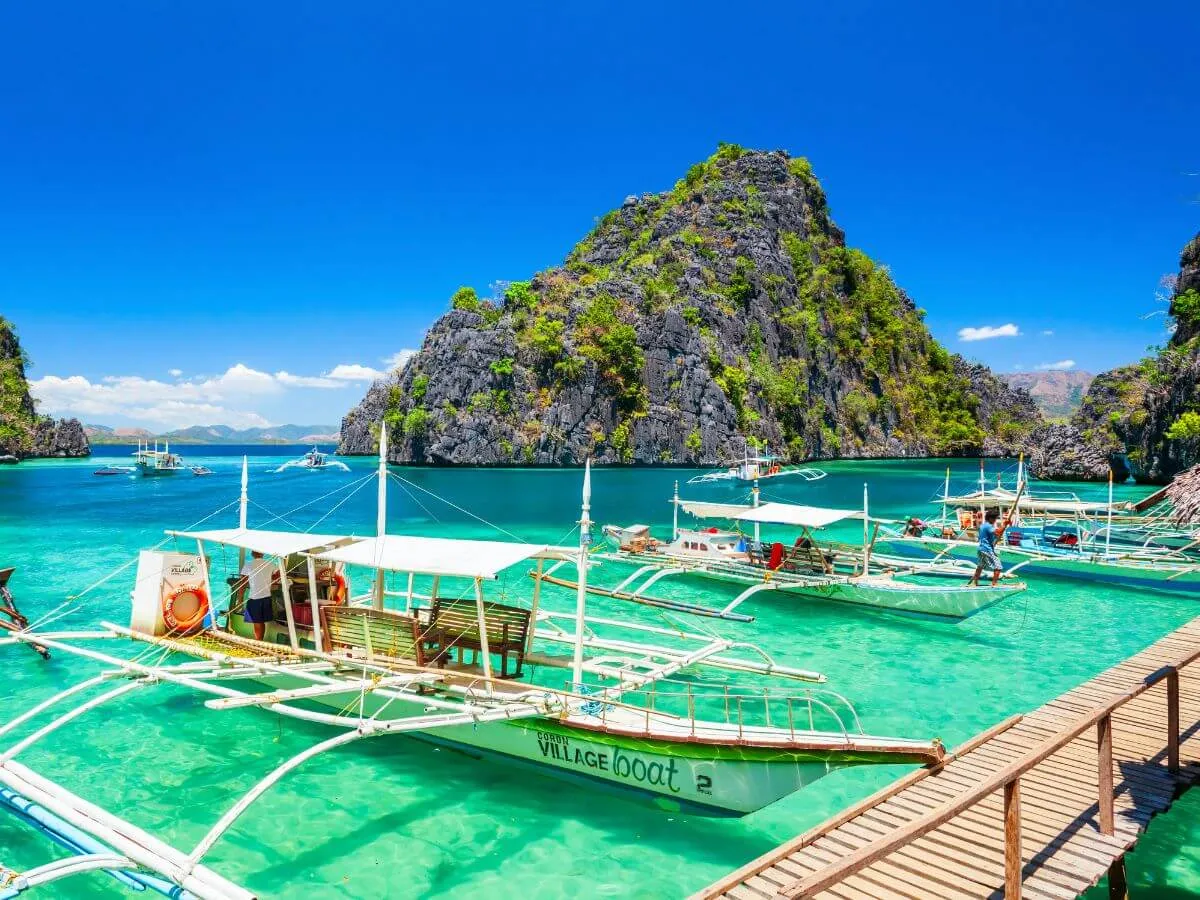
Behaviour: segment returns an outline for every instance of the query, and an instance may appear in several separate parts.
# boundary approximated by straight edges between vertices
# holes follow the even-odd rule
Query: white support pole
[[[577,563],[577,588],[575,622],[576,631],[573,658],[573,680],[577,689],[582,686],[583,662],[583,644],[586,610],[588,559],[588,549],[591,539],[590,501],[591,497],[590,456],[586,461],[582,495],[579,552]]]
[[[377,514],[376,531],[377,537],[381,540],[386,536],[387,504],[387,424],[385,420],[381,420],[378,467],[377,504]],[[385,571],[378,567],[375,571],[374,598],[374,607],[379,610],[384,609],[385,579]]]
[[[948,505],[948,501],[950,494],[950,467],[947,465],[946,472],[942,508],[942,523],[944,527],[947,521]]]
[[[298,639],[291,602],[288,574],[286,568],[286,557],[280,557],[278,563],[278,569],[281,581],[281,592],[283,600],[290,645],[293,650],[299,649]]]
[[[672,541],[677,540],[679,534],[678,521],[679,501],[680,503],[679,492],[679,483],[677,479],[674,483],[674,491],[672,503],[673,507],[673,516]]]
[[[197,539],[197,550],[202,572],[202,587],[205,595],[208,599],[209,612],[207,617],[211,628],[216,628],[216,620],[208,561],[205,554],[203,540]]]
[[[432,578],[430,597],[430,604],[438,597],[438,595],[440,584],[440,576],[435,574]]]
[[[312,627],[314,650],[323,652],[323,638],[321,630],[319,594],[316,572],[316,560],[311,556],[307,556],[307,570],[310,593],[310,604],[312,619]],[[349,602],[348,596],[345,602]]]
[[[487,680],[487,692],[490,697],[492,693],[492,672],[483,595],[481,578],[474,578],[474,587],[477,610],[477,619],[480,635],[480,641],[484,673]]]
[[[406,596],[405,613],[410,615],[412,606],[415,574],[411,572],[408,575]]]
[[[863,498],[863,575],[868,574],[870,558],[870,525],[869,506],[868,485],[864,481]]]
[[[536,629],[537,617],[540,601],[540,597],[544,564],[544,560],[539,558],[536,562],[536,569],[531,603],[530,624],[527,636],[525,652],[528,654],[532,652]]]
[[[756,468],[754,474],[752,489],[752,504],[756,509],[760,504],[760,490],[758,473]],[[754,533],[754,540],[756,545],[755,552],[758,553],[758,546],[761,542],[760,537],[760,523],[756,520],[753,525]]]
[[[239,502],[239,529],[243,531],[248,529],[248,457],[244,454],[241,475],[241,488]],[[238,575],[240,576],[246,561],[246,551],[244,547],[238,547]],[[230,628],[231,615],[226,617],[226,628]],[[229,604],[232,608],[232,596]]]
[[[1106,556],[1110,554],[1112,520],[1113,498],[1113,473],[1110,465],[1108,481],[1108,497],[1107,522],[1105,548]]]

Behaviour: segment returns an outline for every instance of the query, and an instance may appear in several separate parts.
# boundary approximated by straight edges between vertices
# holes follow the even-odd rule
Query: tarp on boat
[[[742,504],[698,501],[685,501],[681,500],[677,503],[682,510],[698,518],[719,518],[732,519],[737,518],[740,514],[754,508],[748,504]]]
[[[770,502],[757,507],[752,507],[734,518],[742,521],[789,525],[810,528],[820,528],[842,520],[864,517],[861,510],[836,509],[774,502]]]
[[[574,559],[578,552],[572,548],[562,548],[545,545],[482,540],[436,538],[401,535],[386,535],[382,537],[369,538],[326,552],[312,552],[323,560],[386,570],[419,574],[458,577],[495,579],[501,571],[528,559]]]
[[[177,537],[196,539],[263,553],[278,558],[311,550],[317,556],[320,550],[343,545],[356,540],[352,537],[336,535],[313,534],[301,532],[232,528],[197,531],[168,531],[167,534]]]

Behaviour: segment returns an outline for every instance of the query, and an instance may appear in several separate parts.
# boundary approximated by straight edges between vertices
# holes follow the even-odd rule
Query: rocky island
[[[377,382],[342,422],[339,453],[374,454],[379,421],[387,422],[393,463],[570,466],[590,456],[601,463],[710,465],[744,452],[746,441],[781,452],[791,459],[1013,454],[1043,421],[1030,396],[938,345],[924,324],[923,313],[881,265],[848,244],[831,217],[825,194],[806,159],[723,144],[712,157],[691,167],[671,191],[629,197],[572,250],[563,265],[509,285],[497,299],[482,299],[469,286],[459,289],[408,365]]]
[[[77,419],[56,420],[38,414],[26,380],[27,359],[11,323],[0,316],[0,463],[14,463],[24,458],[43,457],[81,457],[90,455],[90,447],[82,425]]]

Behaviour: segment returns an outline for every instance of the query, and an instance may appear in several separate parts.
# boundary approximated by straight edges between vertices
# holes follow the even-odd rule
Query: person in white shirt
[[[240,574],[247,579],[247,599],[244,610],[244,620],[253,625],[254,635],[257,640],[263,640],[265,635],[265,624],[273,619],[271,597],[272,581],[275,571],[275,566],[258,551],[252,551],[252,557],[242,568]]]

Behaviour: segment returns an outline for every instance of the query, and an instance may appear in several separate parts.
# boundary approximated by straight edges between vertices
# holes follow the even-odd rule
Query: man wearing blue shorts
[[[276,568],[271,562],[263,558],[263,554],[258,551],[252,551],[252,558],[246,562],[239,573],[247,579],[247,599],[243,615],[246,622],[252,624],[255,638],[259,640],[264,640],[266,623],[273,619],[271,596],[272,580]]]
[[[1003,535],[1006,525],[996,526],[996,521],[999,515],[997,510],[993,509],[986,512],[984,521],[979,528],[978,561],[976,569],[968,584],[974,586],[978,585],[979,579],[983,570],[988,567],[993,571],[992,586],[997,585],[1001,572],[1002,567],[996,551],[996,542]]]

